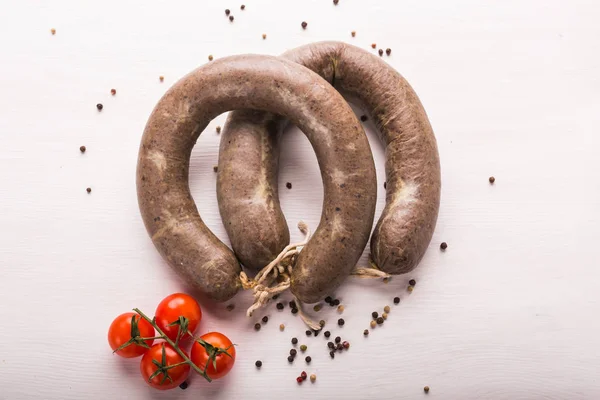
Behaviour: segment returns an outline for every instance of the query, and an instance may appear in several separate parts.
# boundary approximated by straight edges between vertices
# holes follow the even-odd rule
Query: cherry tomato
[[[173,347],[166,343],[162,342],[154,345],[143,355],[140,365],[140,371],[145,381],[152,387],[161,390],[169,390],[177,387],[185,381],[189,375],[191,366],[186,364],[171,368],[165,369],[167,367],[183,362],[184,360],[175,350]],[[155,364],[153,360],[159,363],[160,367]]]
[[[170,339],[175,341],[179,330],[179,324],[170,326],[168,325],[178,321],[180,316],[187,318],[189,324],[187,330],[194,334],[202,318],[202,311],[197,301],[192,297],[186,294],[180,293],[176,293],[168,296],[160,302],[155,312],[156,324]],[[187,338],[190,336],[186,333],[182,338]]]
[[[208,367],[205,373],[212,379],[219,379],[226,375],[233,367],[235,362],[236,352],[235,347],[229,339],[221,333],[217,332],[210,332],[200,337],[204,344],[195,341],[192,346],[191,353],[191,361],[203,371],[208,362]]]
[[[115,352],[120,356],[126,358],[131,358],[140,356],[146,352],[153,343],[154,339],[142,341],[138,338],[145,337],[155,337],[155,331],[152,325],[144,319],[140,319],[140,315],[130,312],[119,315],[114,319],[109,328],[108,335],[108,341],[110,346],[114,351],[126,343],[131,341],[131,344]],[[132,330],[132,319],[135,315],[135,325]],[[149,348],[138,345],[144,342]]]

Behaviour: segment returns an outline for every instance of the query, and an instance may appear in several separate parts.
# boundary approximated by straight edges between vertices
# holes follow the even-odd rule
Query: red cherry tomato
[[[130,312],[119,315],[114,319],[109,328],[108,335],[108,342],[113,351],[116,350],[127,342],[131,341],[132,343],[121,349],[115,352],[120,356],[126,358],[131,358],[141,356],[149,349],[139,345],[139,343],[145,343],[149,348],[153,343],[153,339],[144,341],[136,340],[142,337],[155,337],[155,331],[153,327],[150,323],[143,319],[137,314]],[[132,318],[135,317],[135,325],[132,331]]]
[[[236,352],[235,347],[229,339],[221,333],[217,332],[211,332],[199,337],[205,344],[195,341],[191,350],[191,361],[204,371],[208,363],[206,374],[212,379],[218,379],[228,374],[233,367],[235,362]]]
[[[159,390],[169,390],[177,387],[185,381],[189,375],[191,366],[189,364],[185,364],[175,367],[167,369],[165,368],[182,362],[185,360],[168,344],[163,342],[154,345],[143,355],[140,365],[140,371],[144,379],[150,386]],[[153,360],[159,363],[160,367],[155,364]]]
[[[178,321],[180,316],[185,317],[188,321],[188,331],[194,334],[202,318],[202,311],[197,301],[192,297],[186,294],[180,293],[176,293],[168,296],[161,301],[158,306],[155,313],[155,321],[157,325],[170,339],[175,341],[179,330],[179,325],[168,326],[171,324]],[[184,339],[190,336],[186,333],[180,338]]]

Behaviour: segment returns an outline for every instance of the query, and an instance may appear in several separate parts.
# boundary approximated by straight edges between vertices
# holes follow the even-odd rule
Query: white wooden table
[[[337,8],[328,0],[246,1],[246,10],[240,11],[241,2],[177,1],[136,1],[0,0],[0,399],[421,399],[600,399],[599,271],[600,197],[598,149],[600,145],[600,3],[589,0],[489,0],[376,1],[341,0]],[[151,314],[160,298],[185,288],[157,254],[141,222],[135,192],[136,157],[142,130],[153,106],[172,83],[213,55],[217,58],[242,53],[276,54],[308,42],[340,39],[369,49],[372,42],[394,51],[387,60],[409,80],[425,105],[438,139],[444,188],[437,228],[427,255],[415,273],[384,284],[351,279],[336,293],[346,307],[344,329],[333,329],[352,343],[350,351],[329,360],[323,336],[306,339],[300,319],[271,307],[263,312],[272,319],[259,333],[251,328],[256,321],[243,315],[251,300],[247,294],[235,298],[236,311],[205,303],[201,331],[222,330],[238,344],[238,362],[228,378],[209,384],[195,378],[186,391],[154,392],[140,378],[137,361],[124,361],[112,355],[106,341],[107,327],[115,316],[136,306]],[[280,181],[294,183],[291,191],[282,186],[281,201],[291,227],[302,218],[315,228],[320,216],[322,189],[315,157],[305,136],[294,128],[285,134]],[[192,154],[191,188],[204,220],[221,239],[227,239],[217,211],[214,174],[219,138],[214,127],[224,124],[224,114],[210,124]],[[383,327],[362,338],[372,311],[391,303],[395,295],[403,297]],[[292,335],[308,345],[314,362],[308,368],[300,358],[292,367],[286,360]],[[369,127],[378,173],[378,215],[383,205],[383,151]],[[298,386],[294,378],[303,370],[317,374],[317,383]],[[334,322],[338,314],[328,307],[321,315]],[[418,280],[411,296],[405,289],[409,278]],[[231,8],[236,21],[229,23],[223,9]],[[445,253],[438,249],[442,240],[450,245]],[[260,372],[253,366],[256,359],[264,361]],[[306,32],[299,27],[303,19],[309,23]]]

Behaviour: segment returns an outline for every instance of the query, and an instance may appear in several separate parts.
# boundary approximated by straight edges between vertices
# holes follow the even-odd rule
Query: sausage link
[[[364,217],[343,219],[334,217],[334,208],[324,208],[322,220],[312,240],[305,246],[303,259],[311,260],[332,259],[332,253],[347,251],[338,261],[340,268],[332,282],[339,283],[349,272],[348,266],[357,261],[367,242],[375,206],[374,186],[375,170],[367,140],[363,130],[352,111],[342,98],[327,82],[311,71],[295,63],[275,57],[250,55],[223,58],[200,67],[183,78],[167,91],[153,111],[147,123],[140,146],[137,170],[138,203],[145,226],[154,244],[167,263],[190,285],[214,300],[225,301],[234,296],[241,286],[239,278],[240,266],[232,251],[217,238],[203,223],[190,192],[188,181],[190,154],[200,134],[212,119],[224,112],[236,109],[264,110],[284,116],[305,132],[315,150],[322,172],[326,196],[341,204],[346,204]],[[372,164],[360,176],[354,175],[352,159],[359,157],[370,159]],[[340,146],[340,140],[348,135],[358,144],[352,148]],[[335,234],[345,233],[345,243],[337,243]],[[353,192],[340,186],[340,181],[353,188]],[[309,257],[315,252],[320,257]],[[331,282],[322,282],[330,287]]]
[[[372,235],[370,247],[373,259],[380,269],[391,274],[401,274],[413,270],[422,258],[432,237],[437,219],[440,199],[441,183],[439,159],[435,137],[424,109],[415,92],[401,75],[378,57],[354,46],[338,42],[321,42],[300,47],[287,52],[282,57],[303,65],[317,73],[348,97],[358,101],[372,117],[385,148],[386,160],[385,164],[387,184],[386,205]],[[260,214],[253,213],[253,219],[245,222],[251,224],[256,220],[275,221],[272,228],[281,235],[287,231],[277,198],[258,195],[253,198],[253,207],[265,210]],[[237,136],[237,127],[244,126],[244,131],[252,131],[256,139],[245,145],[257,148],[268,133],[262,128],[249,122],[242,113],[232,112],[224,129],[228,136]],[[270,168],[277,167],[267,159],[261,164],[263,179],[259,182],[264,191],[254,193],[266,193],[275,188],[277,173]],[[243,243],[250,238],[245,231],[238,231],[229,237]],[[277,253],[283,247],[283,243],[272,241],[263,244]],[[236,153],[230,161],[232,168],[242,168],[241,161]],[[237,170],[230,175],[227,185],[238,185]],[[260,186],[256,179],[248,183],[248,191]],[[278,158],[278,147],[268,149],[272,158]],[[228,203],[234,200],[219,193],[219,201]],[[222,143],[221,153],[229,153],[228,143]],[[253,117],[261,120],[263,126],[270,123],[259,115]],[[247,259],[252,259],[255,253],[250,251],[243,255]],[[345,143],[351,143],[351,138],[342,138]],[[257,170],[245,171],[250,175]]]

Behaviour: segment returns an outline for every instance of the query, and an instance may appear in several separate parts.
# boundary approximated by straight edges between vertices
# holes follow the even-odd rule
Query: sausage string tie
[[[272,297],[285,291],[290,288],[290,277],[296,260],[301,248],[307,244],[311,236],[311,232],[308,226],[303,220],[298,223],[298,228],[305,236],[303,240],[299,242],[290,244],[285,247],[278,256],[260,271],[257,274],[253,279],[249,278],[243,270],[240,274],[240,279],[242,286],[245,290],[253,290],[254,301],[247,311],[247,316],[251,317],[254,311],[266,305]],[[391,275],[379,270],[373,261],[369,260],[371,267],[358,267],[350,274],[364,278],[382,278],[385,280],[389,279]],[[298,312],[301,318],[307,326],[314,330],[320,330],[321,326],[307,315],[303,310],[302,303],[294,295],[294,299],[298,307]],[[277,282],[275,286],[272,285]]]

